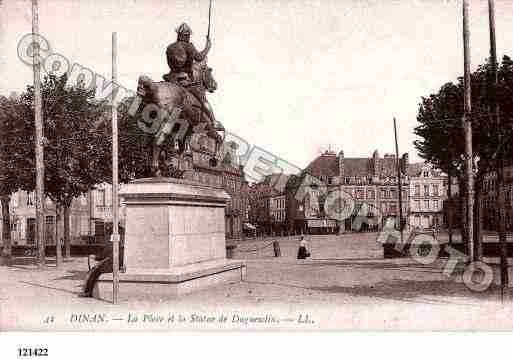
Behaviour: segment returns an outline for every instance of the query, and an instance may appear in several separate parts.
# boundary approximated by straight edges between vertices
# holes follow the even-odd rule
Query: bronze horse
[[[178,152],[184,152],[194,133],[203,133],[214,140],[215,150],[211,162],[212,166],[217,163],[216,157],[219,153],[224,138],[218,132],[224,131],[224,127],[215,119],[210,105],[205,98],[206,91],[213,93],[217,88],[217,84],[212,75],[212,69],[203,61],[193,65],[193,82],[184,86],[178,83],[165,81],[157,82],[146,76],[139,76],[137,93],[143,98],[143,118],[150,116],[150,112],[156,112],[158,120],[152,119],[146,119],[145,124],[151,123],[153,128],[152,151],[152,159],[151,166],[153,175],[160,177],[159,160],[165,140],[170,136],[173,143],[178,143]]]

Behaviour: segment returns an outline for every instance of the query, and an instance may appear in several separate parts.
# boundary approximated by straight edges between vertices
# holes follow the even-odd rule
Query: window
[[[439,208],[439,204],[438,200],[434,200],[432,204],[433,204],[433,208],[434,210],[438,210]]]
[[[106,206],[106,198],[105,189],[100,189],[98,190],[97,205],[100,206]]]
[[[34,206],[34,192],[27,192],[27,206]]]
[[[385,198],[387,197],[387,193],[386,189],[382,189],[381,192],[381,198]]]
[[[415,203],[415,209],[418,211],[422,210],[421,209],[421,205],[420,200],[416,200]]]
[[[395,189],[391,189],[390,191],[391,197],[392,198],[394,199],[397,198],[397,191]]]
[[[390,210],[392,213],[396,213],[397,211],[397,207],[396,203],[390,203]]]
[[[367,191],[367,198],[370,199],[374,199],[375,197],[375,195],[374,190],[371,189]]]
[[[439,186],[436,184],[434,184],[433,187],[433,196],[438,196],[439,194]]]
[[[363,189],[357,189],[356,192],[356,198],[359,199],[363,199],[364,197],[364,193]]]
[[[55,221],[55,217],[53,216],[46,216],[45,233],[45,239],[46,243],[50,243],[54,244],[55,232],[54,225]]]
[[[429,196],[429,185],[424,185],[424,196]]]
[[[429,177],[429,171],[424,171],[423,173],[423,177],[427,177],[425,178]]]
[[[429,206],[429,200],[425,200],[424,203],[425,208],[427,211],[430,207]]]
[[[420,185],[415,185],[415,192],[414,192],[416,196],[420,196]]]

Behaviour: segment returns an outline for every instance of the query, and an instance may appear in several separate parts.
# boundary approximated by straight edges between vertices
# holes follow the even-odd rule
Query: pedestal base
[[[216,260],[176,267],[170,269],[160,270],[151,269],[147,270],[141,270],[119,274],[119,298],[121,301],[126,300],[157,300],[161,301],[166,299],[175,297],[221,284],[237,283],[243,280],[246,275],[246,268],[244,262],[229,260]],[[104,300],[112,301],[112,290],[113,292],[112,273],[101,275],[94,289],[93,297]]]

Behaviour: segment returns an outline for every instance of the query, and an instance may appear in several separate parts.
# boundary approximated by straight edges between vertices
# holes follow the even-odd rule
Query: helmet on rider
[[[186,23],[182,23],[176,30],[178,36],[178,40],[189,41],[190,37],[191,33],[192,35],[192,31],[191,29]]]

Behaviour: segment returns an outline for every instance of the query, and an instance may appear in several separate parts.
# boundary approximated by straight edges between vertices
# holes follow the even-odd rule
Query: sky
[[[381,155],[394,152],[393,117],[397,118],[400,153],[408,152],[412,163],[420,160],[413,144],[418,106],[422,97],[437,91],[445,82],[457,80],[463,69],[461,0],[368,0],[277,1],[269,0],[213,0],[211,37],[213,44],[208,59],[220,88],[208,97],[218,118],[230,132],[302,168],[325,150],[344,151],[345,157],[369,157],[376,148]],[[145,74],[158,81],[168,70],[164,50],[176,38],[175,29],[184,20],[193,28],[192,42],[201,50],[204,46],[208,20],[208,0],[173,1],[169,0],[39,0],[40,33],[49,41],[52,50],[108,78],[111,73],[111,32],[117,31],[119,83],[135,91],[138,75]],[[0,94],[7,95],[32,83],[32,69],[20,61],[17,55],[17,45],[23,35],[31,32],[31,0],[0,0]],[[471,58],[472,70],[485,61],[489,51],[487,0],[470,0]],[[513,30],[513,1],[496,0],[497,48],[499,57],[513,54]]]

